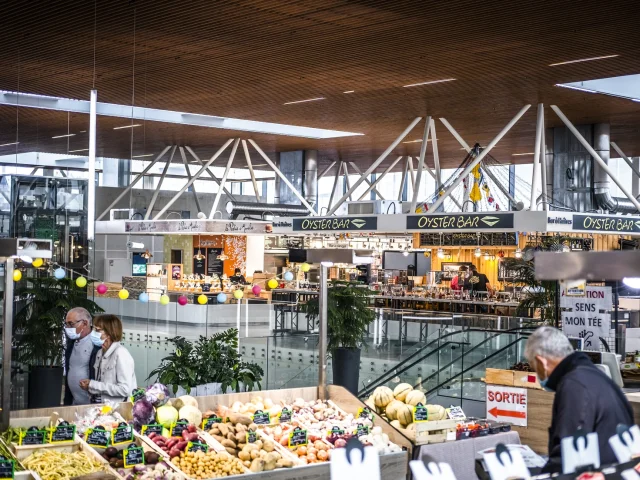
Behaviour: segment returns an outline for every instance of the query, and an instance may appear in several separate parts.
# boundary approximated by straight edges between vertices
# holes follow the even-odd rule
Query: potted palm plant
[[[96,303],[86,297],[86,288],[78,288],[70,277],[60,280],[48,276],[38,278],[28,278],[17,284],[15,292],[16,311],[13,332],[16,355],[14,360],[29,366],[28,399],[28,408],[46,408],[60,405],[63,380],[64,336],[64,323],[67,312],[73,307],[82,307],[88,310],[92,315],[103,311]]]
[[[374,294],[372,290],[355,283],[332,281],[328,289],[327,303],[328,351],[332,358],[333,380],[334,384],[343,386],[353,393],[357,395],[359,379],[361,345],[366,343],[365,338],[369,324],[375,320],[375,313],[369,308],[370,296]],[[304,307],[306,314],[313,320],[317,320],[319,315],[319,302],[317,297],[308,302]]]

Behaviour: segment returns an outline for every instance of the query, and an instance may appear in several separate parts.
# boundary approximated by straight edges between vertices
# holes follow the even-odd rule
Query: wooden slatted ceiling
[[[592,0],[487,1],[395,0],[243,0],[239,1],[99,0],[96,5],[95,85],[102,101],[267,121],[362,132],[365,136],[321,141],[278,136],[250,135],[271,155],[277,151],[305,148],[319,148],[321,166],[338,158],[367,166],[417,115],[445,116],[469,143],[488,143],[526,102],[534,106],[493,152],[502,161],[532,161],[526,157],[511,157],[512,153],[533,151],[536,102],[559,105],[574,123],[612,122],[612,137],[628,155],[640,155],[640,111],[636,102],[553,87],[557,83],[638,73],[640,62],[640,2],[625,0],[602,1]],[[94,1],[27,2],[8,0],[3,2],[0,35],[0,88],[74,98],[87,98],[94,79]],[[145,130],[134,128],[133,145],[128,130],[111,130],[122,120],[99,118],[99,156],[126,157],[161,150],[164,145],[175,142],[192,145],[204,158],[235,132],[146,122]],[[67,114],[21,110],[17,121],[15,108],[0,107],[0,145],[19,139],[18,151],[66,151],[66,142],[49,138],[67,127]],[[458,165],[464,155],[456,141],[438,124],[439,145],[444,166]],[[621,56],[601,61],[549,67],[549,63],[610,54]],[[393,153],[418,156],[420,143],[402,144]],[[402,85],[454,77],[455,81],[405,89]],[[325,96],[325,101],[283,106],[283,102]],[[85,115],[70,119],[74,128],[87,129]],[[547,108],[547,126],[560,125],[559,119]],[[421,138],[420,125],[405,140]],[[135,63],[133,56],[134,5],[135,9]],[[12,147],[0,147],[0,155],[13,151]]]

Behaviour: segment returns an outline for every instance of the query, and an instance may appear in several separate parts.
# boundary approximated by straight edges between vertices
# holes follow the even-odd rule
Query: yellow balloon
[[[170,300],[169,296],[168,296],[164,294],[162,296],[161,294],[160,301],[161,305],[165,305],[169,304]]]
[[[268,287],[271,289],[276,289],[278,286],[278,282],[276,279],[272,278],[267,283]]]
[[[16,282],[20,281],[22,278],[22,272],[19,270],[14,270],[13,275],[13,280]]]
[[[300,267],[303,273],[309,272],[309,271],[311,267],[308,263],[302,263]]]
[[[32,263],[33,267],[38,268],[42,266],[43,264],[44,263],[42,258],[35,258]]]
[[[81,276],[76,279],[76,285],[80,288],[82,288],[86,286],[87,284],[87,280],[85,277]]]
[[[206,295],[202,294],[197,297],[198,304],[204,305],[207,304],[208,300],[208,298]]]
[[[119,298],[123,300],[127,299],[129,296],[129,292],[125,289],[121,289],[118,294]]]
[[[239,299],[243,298],[244,292],[243,294],[243,290],[238,289],[233,292],[234,298]]]

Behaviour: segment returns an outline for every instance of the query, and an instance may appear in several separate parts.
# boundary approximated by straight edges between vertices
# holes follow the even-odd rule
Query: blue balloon
[[[65,270],[63,268],[59,268],[54,271],[54,277],[59,280],[65,278],[66,274]]]
[[[292,272],[288,271],[284,273],[284,277],[285,281],[292,281],[294,278],[294,276]]]
[[[139,294],[138,300],[141,302],[145,303],[149,302],[149,297],[148,293],[144,292],[143,292]]]
[[[217,299],[218,303],[225,303],[227,299],[227,295],[226,294],[221,292],[217,295]]]

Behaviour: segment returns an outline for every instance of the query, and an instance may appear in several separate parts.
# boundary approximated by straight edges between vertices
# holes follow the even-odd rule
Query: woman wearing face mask
[[[121,345],[122,333],[122,324],[119,318],[114,315],[100,315],[94,318],[94,328],[90,335],[93,344],[102,347],[96,357],[94,366],[96,379],[84,379],[80,381],[80,387],[88,391],[91,396],[92,403],[103,403],[107,401],[118,402],[125,401],[137,387],[137,383],[134,370],[134,362],[132,357],[125,347]]]

